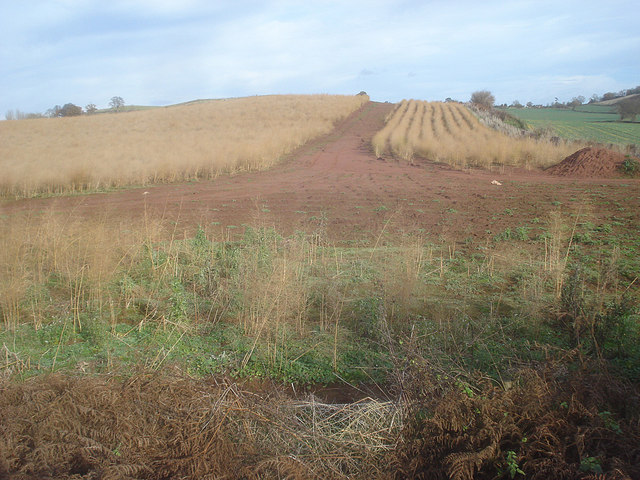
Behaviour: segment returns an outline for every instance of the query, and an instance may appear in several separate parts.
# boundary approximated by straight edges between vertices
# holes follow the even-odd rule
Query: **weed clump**
[[[620,168],[625,175],[633,177],[640,175],[640,162],[639,160],[628,155],[626,155],[624,160]]]
[[[462,389],[451,380],[444,387],[423,389],[425,385],[442,384],[432,372],[414,369],[409,376],[413,391],[407,417],[395,455],[395,464],[404,478],[452,478],[462,480],[498,478],[583,478],[584,472],[599,473],[606,472],[619,478],[634,478],[640,475],[639,461],[640,436],[637,432],[639,389],[591,370],[568,375],[559,372],[556,365],[541,371],[522,371],[514,383],[498,388],[477,377],[474,390]]]

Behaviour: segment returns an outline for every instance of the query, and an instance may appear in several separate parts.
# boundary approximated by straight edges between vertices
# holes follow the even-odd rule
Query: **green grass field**
[[[548,108],[510,108],[506,111],[522,120],[532,129],[542,129],[547,128],[552,130],[560,137],[572,140],[587,140],[606,144],[611,143],[620,145],[635,144],[640,144],[640,122],[621,122],[618,115],[612,107],[595,105],[585,105],[575,110]]]

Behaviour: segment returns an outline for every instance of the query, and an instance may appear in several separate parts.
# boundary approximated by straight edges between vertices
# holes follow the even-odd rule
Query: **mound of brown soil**
[[[579,177],[587,178],[602,177],[608,178],[621,176],[621,166],[625,158],[624,154],[603,148],[589,147],[582,149],[567,157],[559,163],[545,170],[552,175]]]

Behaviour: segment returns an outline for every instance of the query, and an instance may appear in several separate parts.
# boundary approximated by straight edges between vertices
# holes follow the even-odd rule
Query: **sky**
[[[546,103],[630,88],[640,85],[640,3],[636,0],[526,1],[462,0],[404,1],[376,0],[298,1],[276,0],[0,0],[0,119],[8,109],[41,113],[54,106],[69,103],[107,107],[111,96],[121,96],[128,105],[165,105],[203,98],[222,98],[272,94],[354,94],[365,90],[373,100],[396,102],[404,99],[443,100],[448,97],[466,102],[475,90],[491,90],[498,103]]]

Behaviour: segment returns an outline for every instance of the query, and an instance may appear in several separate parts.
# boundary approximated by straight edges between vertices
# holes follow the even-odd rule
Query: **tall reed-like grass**
[[[416,155],[460,167],[477,166],[488,168],[492,165],[509,165],[527,167],[545,167],[556,163],[575,151],[577,146],[567,144],[555,144],[545,139],[538,139],[522,136],[518,137],[510,136],[487,127],[479,121],[470,111],[460,104],[409,100],[403,100],[395,110],[383,129],[372,138],[372,145],[377,156],[388,153],[411,163]]]
[[[0,314],[5,328],[14,328],[18,323],[31,322],[36,329],[46,322],[63,314],[73,321],[73,327],[82,329],[83,312],[101,312],[108,316],[108,311],[119,298],[112,290],[114,281],[136,265],[145,260],[144,245],[151,245],[159,241],[163,232],[159,221],[148,221],[143,225],[121,222],[115,219],[79,220],[74,218],[72,214],[57,214],[49,212],[40,215],[33,214],[27,217],[6,219],[0,225]]]
[[[82,330],[86,321],[121,323],[169,322],[174,324],[225,320],[236,322],[248,336],[269,340],[275,349],[278,345],[277,334],[284,328],[298,335],[305,335],[311,326],[336,334],[360,297],[389,298],[405,312],[404,304],[411,305],[425,257],[418,241],[408,240],[393,248],[374,248],[372,252],[342,251],[324,244],[317,234],[299,234],[285,239],[271,228],[248,226],[240,240],[231,241],[201,229],[194,235],[175,231],[175,226],[165,219],[146,217],[140,222],[113,217],[91,220],[79,220],[71,213],[45,212],[6,218],[0,225],[0,328],[14,330],[18,325],[29,323],[36,329],[52,321],[61,321],[76,330]],[[348,280],[351,276],[369,278],[357,288]]]
[[[23,197],[44,193],[60,193],[122,186],[212,178],[222,173],[270,168],[285,155],[311,139],[330,131],[335,122],[347,116],[369,99],[365,96],[309,95],[285,95],[219,100],[132,112],[52,119],[38,119],[27,122],[0,122],[0,195]]]
[[[256,349],[267,350],[269,367],[273,367],[287,359],[287,343],[293,336],[307,338],[317,334],[333,337],[335,369],[338,364],[339,345],[353,333],[378,342],[387,342],[386,332],[420,318],[445,321],[452,309],[469,316],[474,308],[498,312],[504,302],[524,303],[532,318],[539,319],[549,303],[557,300],[563,290],[580,215],[571,221],[556,212],[551,212],[543,238],[533,242],[511,238],[470,251],[458,251],[455,240],[443,238],[432,244],[427,238],[408,235],[396,236],[370,239],[373,248],[347,248],[327,244],[320,235],[299,233],[286,238],[268,226],[246,227],[244,234],[230,242],[223,234],[199,228],[196,234],[178,232],[167,219],[148,217],[137,223],[112,217],[89,221],[77,221],[72,214],[48,213],[6,218],[0,225],[0,330],[16,331],[27,323],[37,330],[52,323],[82,334],[96,324],[113,331],[124,323],[141,330],[144,324],[188,332],[199,326],[218,323],[233,324],[250,339],[242,367],[247,365]],[[597,284],[614,285],[610,279]]]

